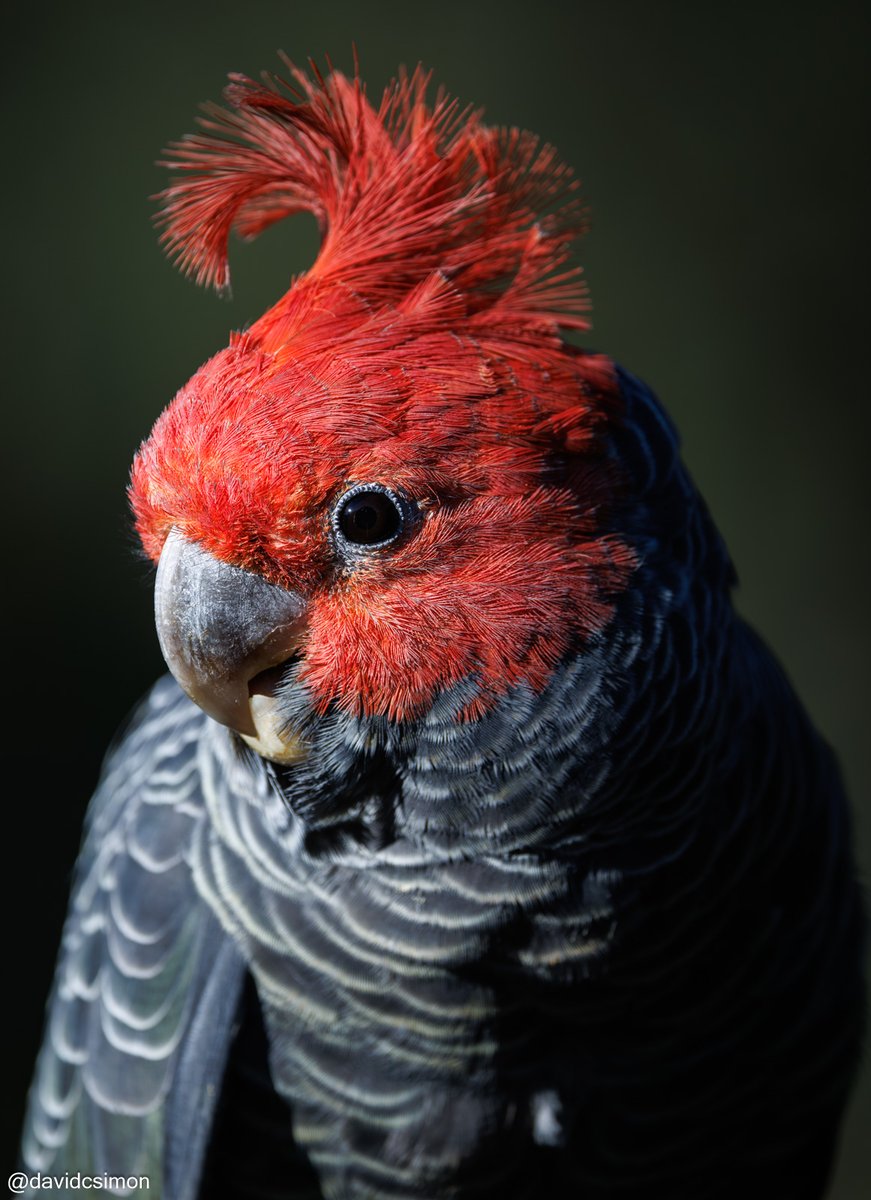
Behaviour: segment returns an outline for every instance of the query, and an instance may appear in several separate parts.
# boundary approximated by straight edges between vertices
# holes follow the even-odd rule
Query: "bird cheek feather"
[[[614,538],[592,536],[569,538],[565,519],[567,503],[543,493],[520,500],[486,497],[427,518],[417,536],[392,556],[314,598],[310,612],[309,638],[301,676],[321,711],[332,702],[359,714],[381,713],[402,721],[423,713],[439,693],[469,679],[478,685],[478,712],[521,681],[537,690],[545,685],[558,661],[604,627],[612,614],[614,596],[625,587],[636,561],[630,548]]]

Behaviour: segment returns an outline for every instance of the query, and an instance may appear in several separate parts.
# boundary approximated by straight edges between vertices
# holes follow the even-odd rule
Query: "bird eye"
[[[349,493],[341,500],[335,512],[334,523],[337,531],[345,541],[362,546],[373,546],[393,541],[401,531],[403,524],[403,514],[401,501],[386,489],[363,485]]]

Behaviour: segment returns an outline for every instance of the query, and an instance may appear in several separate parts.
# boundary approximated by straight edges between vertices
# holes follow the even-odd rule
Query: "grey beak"
[[[158,565],[155,593],[156,626],[162,652],[172,674],[190,698],[214,719],[244,735],[256,736],[257,732],[251,713],[249,683],[256,675],[287,660],[299,646],[305,623],[305,601],[297,593],[281,588],[244,569],[224,563],[173,529],[166,540]]]

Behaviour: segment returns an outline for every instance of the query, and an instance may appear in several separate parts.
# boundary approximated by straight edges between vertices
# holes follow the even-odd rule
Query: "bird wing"
[[[190,867],[191,846],[206,830],[197,748],[205,719],[168,676],[155,686],[111,749],[89,811],[47,1017],[46,1029],[28,1104],[23,1143],[25,1168],[57,1177],[69,1171],[112,1177],[102,1190],[127,1195],[130,1176],[148,1175],[150,1193],[183,1200],[195,1195],[229,1046],[244,973],[243,960],[195,889]]]

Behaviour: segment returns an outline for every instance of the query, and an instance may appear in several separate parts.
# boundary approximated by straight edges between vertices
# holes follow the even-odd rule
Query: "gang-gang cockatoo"
[[[315,262],[264,315],[201,367],[165,410],[134,460],[130,496],[141,543],[156,565],[156,628],[169,667],[112,750],[90,811],[24,1138],[26,1169],[123,1177],[149,1175],[151,1195],[177,1200],[226,1196],[390,1200],[821,1197],[862,1030],[861,918],[839,772],[771,655],[732,609],[733,567],[679,456],[675,432],[650,390],[607,358],[567,343],[565,331],[586,329],[585,292],[569,251],[584,222],[575,180],[550,147],[428,93],[425,74],[402,75],[375,105],[357,78],[290,69],[290,82],[232,77],[225,107],[208,106],[199,131],[167,152],[174,180],[162,196],[163,243],[196,282],[226,288],[228,234],[250,236],[299,209],[315,214],[323,239]]]

